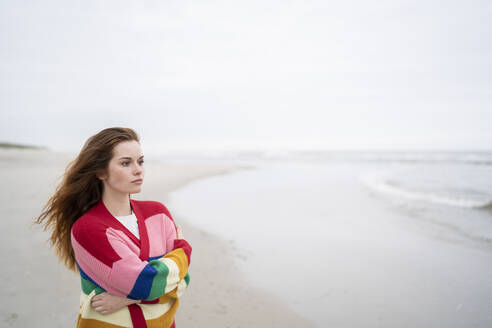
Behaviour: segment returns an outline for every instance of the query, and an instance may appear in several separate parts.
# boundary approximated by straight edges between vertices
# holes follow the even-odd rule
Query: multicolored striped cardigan
[[[190,282],[188,271],[192,247],[183,239],[176,239],[176,227],[169,211],[162,203],[155,201],[141,201],[130,199],[130,204],[137,218],[140,240],[110,213],[102,199],[76,220],[71,229],[71,241],[81,279],[80,309],[77,321],[77,328],[160,327],[174,327],[174,316],[179,305],[179,298]],[[91,297],[106,292],[136,300],[142,300],[140,304],[132,304],[113,313],[104,315],[97,312],[91,306]]]

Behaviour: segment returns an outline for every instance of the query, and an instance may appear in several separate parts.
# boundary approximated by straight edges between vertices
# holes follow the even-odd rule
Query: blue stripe
[[[149,257],[148,261],[150,262],[151,260],[155,260],[160,258],[164,256],[166,254],[163,254],[159,256]]]
[[[147,264],[141,272],[138,277],[136,281],[132,290],[128,296],[128,298],[138,300],[146,299],[149,296],[154,278],[158,272],[157,270],[148,264]]]

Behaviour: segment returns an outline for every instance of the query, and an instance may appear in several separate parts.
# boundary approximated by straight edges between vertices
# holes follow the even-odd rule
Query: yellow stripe
[[[128,327],[128,325],[124,326],[115,325],[99,321],[100,320],[88,319],[83,319],[79,314],[77,319],[76,328],[124,328]]]
[[[144,316],[145,320],[150,320],[158,318],[165,314],[171,309],[175,306],[175,300],[171,300],[165,303],[147,304],[138,304],[142,309]]]
[[[179,299],[176,299],[173,303],[171,308],[165,313],[159,317],[154,319],[148,320],[146,320],[147,328],[161,328],[165,327],[167,328],[171,326],[173,322],[175,315],[176,312],[179,306]],[[157,304],[147,304],[152,306],[159,305]]]
[[[183,279],[186,274],[188,270],[188,261],[187,256],[183,249],[181,248],[177,248],[171,252],[166,255],[166,256],[159,259],[160,260],[167,264],[167,262],[163,260],[169,259],[173,261],[177,266],[179,270],[179,280]]]

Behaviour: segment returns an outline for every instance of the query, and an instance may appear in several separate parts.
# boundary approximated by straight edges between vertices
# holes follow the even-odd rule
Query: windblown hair
[[[97,177],[106,174],[109,162],[113,156],[113,149],[120,142],[133,140],[140,142],[138,134],[130,128],[118,127],[112,127],[103,130],[92,136],[87,140],[76,158],[67,165],[62,181],[44,207],[43,211],[33,224],[44,224],[44,231],[51,229],[50,245],[55,248],[56,254],[60,261],[73,272],[78,272],[71,242],[71,229],[74,222],[101,199],[103,190],[103,182]]]

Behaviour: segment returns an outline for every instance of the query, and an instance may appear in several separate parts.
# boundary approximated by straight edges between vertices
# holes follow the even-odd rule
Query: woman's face
[[[135,140],[119,142],[113,150],[113,157],[109,162],[107,174],[99,177],[104,182],[104,192],[113,192],[125,194],[139,193],[143,184],[144,172],[143,164],[144,160],[140,144]],[[133,181],[140,179],[142,183],[136,183]]]

